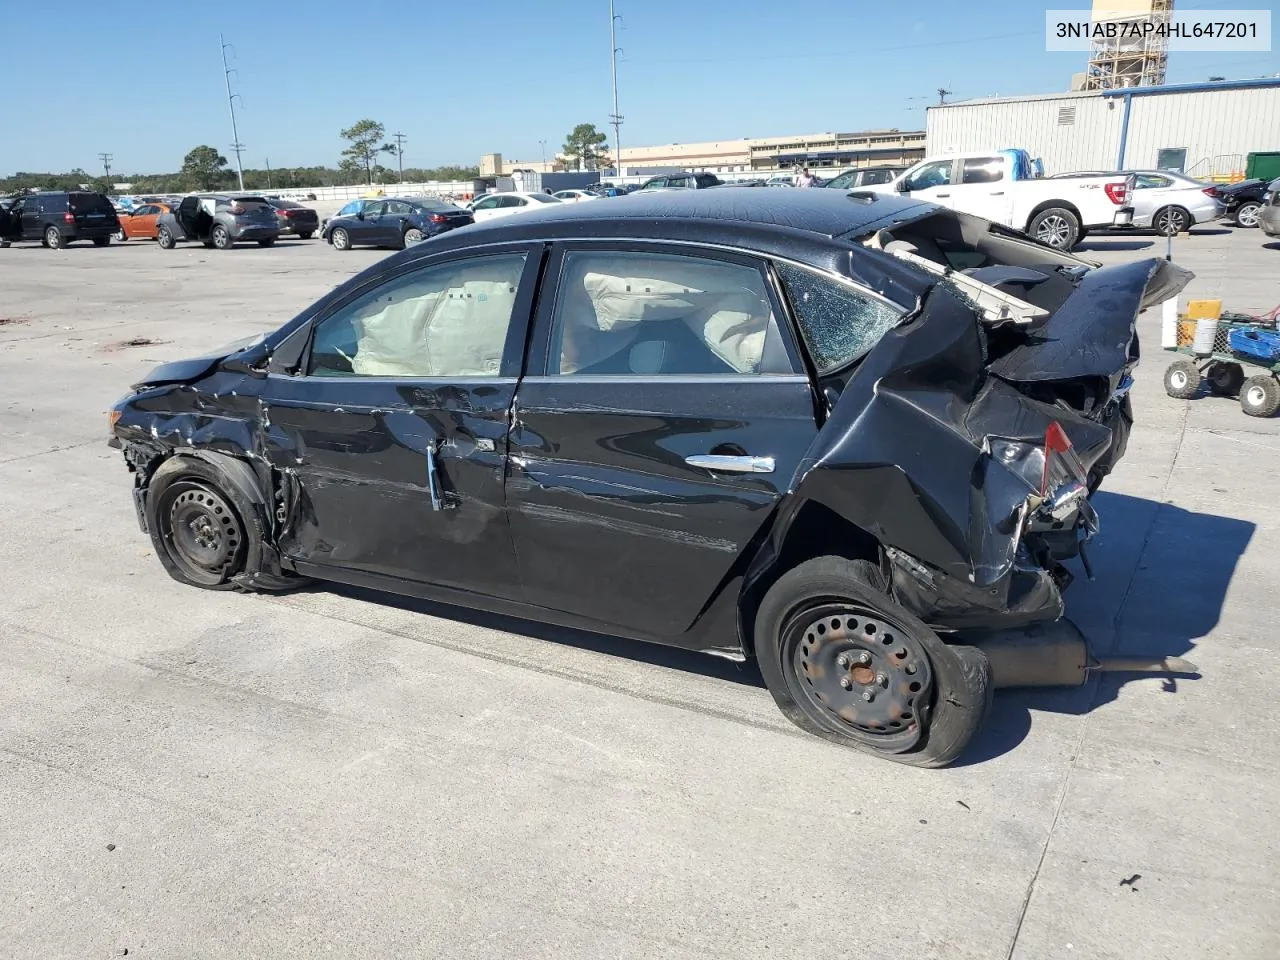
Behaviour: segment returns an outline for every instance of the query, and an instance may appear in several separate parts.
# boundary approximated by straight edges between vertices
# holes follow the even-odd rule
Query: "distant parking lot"
[[[1280,713],[1269,707],[1279,684],[1276,479],[1280,474],[1280,421],[1246,418],[1232,399],[1172,400],[1163,393],[1158,314],[1145,314],[1130,452],[1096,498],[1103,528],[1092,552],[1096,576],[1067,592],[1068,613],[1106,654],[1186,656],[1201,668],[1199,680],[1094,678],[1080,690],[998,693],[992,717],[957,767],[936,772],[900,767],[804,736],[780,715],[751,666],[335,586],[262,597],[187,589],[167,578],[137,526],[121,455],[106,447],[106,409],[148,368],[276,326],[385,252],[284,238],[273,247],[159,249],[152,243],[0,248],[0,576],[8,589],[0,614],[0,844],[0,924],[17,955],[54,957],[361,956],[520,957],[825,957],[1056,960],[1280,957]],[[1259,314],[1280,302],[1280,246],[1257,231],[1212,226],[1173,240],[1174,258],[1198,274],[1185,297],[1221,297],[1227,310]],[[1090,236],[1077,253],[1106,263],[1165,254],[1165,239],[1137,233]]]

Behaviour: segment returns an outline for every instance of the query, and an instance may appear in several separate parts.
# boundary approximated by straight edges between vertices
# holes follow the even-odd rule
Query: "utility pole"
[[[111,190],[110,163],[113,158],[112,153],[101,153],[97,155],[102,162],[104,167],[105,179],[107,183],[107,189]]]
[[[230,75],[231,71],[228,65],[226,53],[228,46],[222,34],[220,34],[221,53],[233,134],[233,141],[231,145],[236,157],[239,188],[243,193],[245,188],[241,156],[244,146],[239,140],[235,114],[234,101],[238,95],[231,92]]]
[[[610,0],[611,67],[613,111],[609,118],[614,130],[614,167],[617,175],[621,175],[620,127],[623,121],[623,116],[619,113],[617,79],[617,55],[621,50],[616,44],[616,24],[620,17],[614,13],[614,0]]]
[[[939,99],[939,105],[945,104],[945,96],[952,94],[951,90],[942,87],[938,87],[936,92],[937,92]]]
[[[398,160],[399,174],[399,182],[403,183],[404,179],[403,170],[403,155],[404,151],[403,147],[407,137],[402,133],[397,132],[393,136],[396,143],[396,152]]]
[[[267,184],[268,189],[271,189],[272,185],[271,174],[271,169],[269,159],[269,157],[266,157],[265,160],[267,179],[268,183]]]
[[[542,172],[546,173],[546,153],[545,149],[546,143],[546,139],[539,139],[539,143],[540,147],[543,170]]]

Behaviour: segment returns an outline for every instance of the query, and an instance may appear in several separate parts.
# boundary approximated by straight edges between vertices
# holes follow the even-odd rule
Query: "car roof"
[[[518,229],[552,239],[582,234],[583,229],[595,226],[618,232],[618,228],[640,222],[671,222],[673,237],[679,234],[675,222],[726,222],[763,227],[780,227],[831,239],[894,221],[913,220],[937,208],[932,204],[894,196],[833,191],[764,191],[727,186],[717,190],[639,194],[631,194],[618,204],[577,204],[549,206],[519,218]],[[515,220],[486,223],[467,228],[470,233],[516,229]]]

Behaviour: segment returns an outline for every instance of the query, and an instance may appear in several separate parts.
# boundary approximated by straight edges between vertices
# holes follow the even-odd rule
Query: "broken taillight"
[[[1123,204],[1127,197],[1127,186],[1123,183],[1109,183],[1104,186],[1105,193],[1114,204],[1119,205]]]

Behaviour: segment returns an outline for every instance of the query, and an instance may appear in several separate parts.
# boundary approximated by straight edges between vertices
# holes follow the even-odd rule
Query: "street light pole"
[[[546,152],[545,150],[546,140],[541,138],[538,142],[539,142],[541,153],[542,164],[544,174],[546,171]]]

